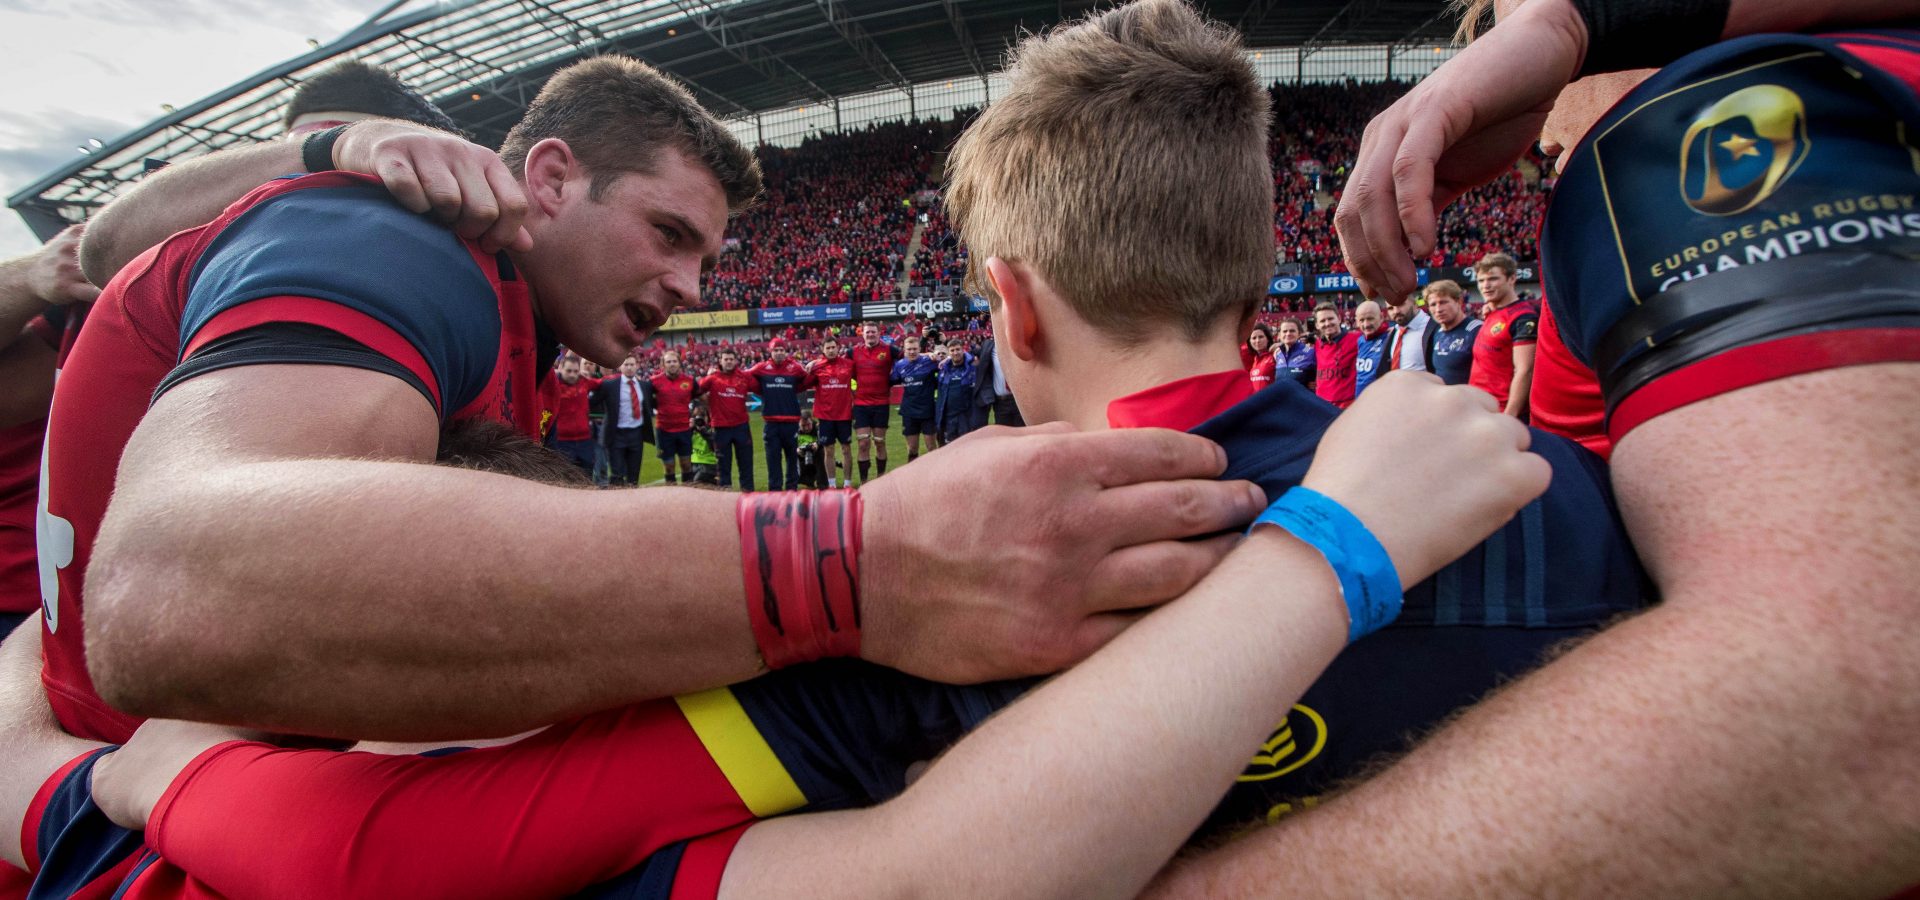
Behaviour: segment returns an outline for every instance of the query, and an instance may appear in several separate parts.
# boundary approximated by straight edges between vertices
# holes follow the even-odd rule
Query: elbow
[[[90,284],[104,287],[120,269],[121,263],[113,249],[111,237],[117,222],[110,209],[89,222],[83,234],[78,252],[78,258],[82,273]]]
[[[190,584],[191,576],[159,559],[165,550],[134,550],[104,529],[87,571],[84,628],[88,671],[98,695],[113,708],[142,717],[205,718],[214,712],[221,685],[247,684],[244,662],[234,657],[242,645],[234,640],[232,629],[209,619],[200,600],[207,598],[207,586]]]

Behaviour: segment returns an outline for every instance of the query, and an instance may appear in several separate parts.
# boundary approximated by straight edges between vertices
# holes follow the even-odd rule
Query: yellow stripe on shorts
[[[729,689],[721,688],[677,697],[675,701],[709,754],[750,812],[760,818],[794,810],[806,804],[807,799]]]

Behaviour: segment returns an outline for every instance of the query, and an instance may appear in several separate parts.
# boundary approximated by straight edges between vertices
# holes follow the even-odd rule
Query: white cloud
[[[78,156],[76,146],[91,137],[107,141],[162,115],[161,103],[185,106],[269,66],[308,52],[307,39],[333,40],[384,4],[379,0],[313,0],[299,5],[257,0],[0,0],[0,195],[9,195]],[[38,244],[15,213],[0,209],[0,259],[29,250]]]

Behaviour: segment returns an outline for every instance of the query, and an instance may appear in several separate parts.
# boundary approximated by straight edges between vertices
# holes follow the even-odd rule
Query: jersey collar
[[[1115,399],[1107,407],[1108,426],[1115,428],[1159,427],[1186,431],[1238,404],[1253,394],[1255,389],[1244,370],[1233,370],[1184,378]]]

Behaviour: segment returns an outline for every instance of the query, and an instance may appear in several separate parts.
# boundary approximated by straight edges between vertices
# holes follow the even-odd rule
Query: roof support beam
[[[728,55],[769,82],[798,82],[805,85],[814,100],[826,103],[834,96],[776,54],[762,46],[759,40],[745,39],[723,15],[707,13],[696,14],[681,0],[674,0],[674,5],[687,15],[688,19]],[[725,100],[742,114],[750,113],[746,107],[731,100]]]
[[[942,4],[956,39],[968,63],[975,75],[981,78],[983,82],[987,79],[988,74],[976,51],[974,43],[964,17],[959,13],[957,0],[942,0]]]
[[[833,0],[815,0],[816,4],[837,33],[849,44],[858,58],[890,85],[910,95],[912,84],[898,69],[844,7],[844,3]]]

